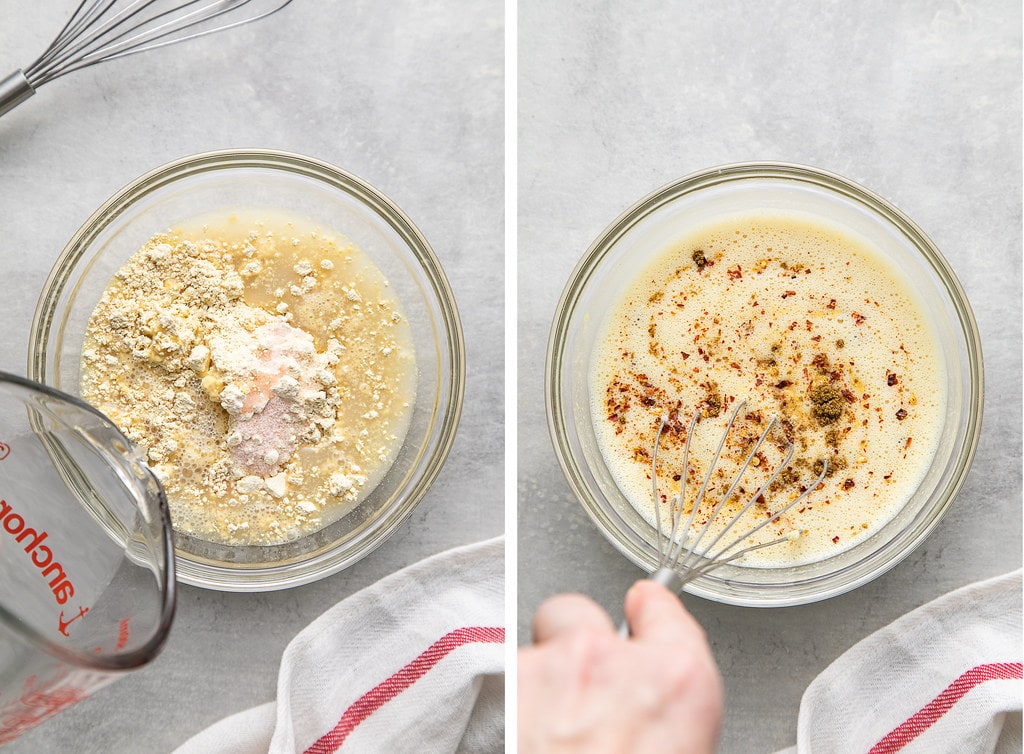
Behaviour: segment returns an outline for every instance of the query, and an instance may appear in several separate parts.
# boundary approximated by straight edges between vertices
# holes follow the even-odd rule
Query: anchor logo
[[[89,607],[80,607],[77,615],[67,620],[64,619],[64,612],[61,610],[58,621],[60,633],[65,636],[69,636],[67,629],[70,624],[82,617],[89,611]]]

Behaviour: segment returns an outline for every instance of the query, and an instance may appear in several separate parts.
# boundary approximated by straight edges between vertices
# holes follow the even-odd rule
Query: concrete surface
[[[41,87],[36,95],[0,119],[0,270],[5,281],[0,332],[0,369],[24,375],[31,314],[49,268],[73,233],[108,196],[141,174],[172,159],[207,150],[236,147],[276,148],[306,154],[340,166],[372,184],[400,205],[429,240],[447,273],[462,315],[467,347],[467,390],[460,430],[447,465],[412,517],[377,551],[351,568],[315,584],[278,592],[242,596],[182,587],[177,615],[166,649],[156,661],[56,717],[5,749],[14,752],[166,752],[222,716],[274,699],[279,655],[294,634],[338,600],[406,565],[454,546],[496,536],[503,531],[503,210],[503,6],[501,2],[306,2],[299,0],[273,18],[220,34],[93,67]],[[77,1],[0,0],[0,70],[27,66],[50,43]]]
[[[947,516],[918,550],[884,577],[844,596],[809,606],[764,610],[730,607],[687,596],[686,603],[708,631],[726,683],[727,709],[721,752],[770,752],[794,743],[799,699],[808,682],[852,644],[916,606],[962,585],[1021,566],[1021,11],[1018,2],[842,2],[703,0],[687,3],[519,0],[518,284],[518,641],[528,641],[530,615],[552,593],[570,590],[589,594],[617,617],[626,588],[642,574],[605,541],[574,498],[553,456],[545,422],[542,375],[549,326],[564,282],[591,242],[624,209],[653,190],[690,172],[722,163],[757,160],[800,162],[838,172],[886,197],[916,221],[940,248],[966,288],[981,330],[987,380],[984,427],[973,469]]]
[[[145,170],[190,153],[226,147],[271,147],[300,152],[335,163],[374,184],[398,203],[429,238],[448,273],[463,316],[468,354],[467,398],[459,436],[444,472],[409,521],[375,553],[346,571],[312,585],[275,593],[237,596],[184,587],[171,640],[157,661],[48,722],[4,751],[165,752],[224,715],[273,699],[279,654],[293,635],[337,600],[409,563],[446,548],[496,535],[503,526],[503,253],[517,253],[517,406],[519,543],[518,618],[520,642],[528,639],[529,616],[554,591],[582,590],[617,615],[626,589],[641,574],[604,540],[573,498],[551,451],[543,412],[542,366],[549,326],[563,283],[590,242],[625,206],[671,180],[713,164],[757,159],[803,162],[844,174],[894,202],[929,233],[961,279],[978,319],[986,360],[986,422],[972,473],[950,512],[930,538],[899,567],[853,593],[814,605],[774,610],[742,609],[687,597],[687,604],[709,631],[726,683],[728,702],[722,752],[768,752],[793,743],[800,695],[810,680],[850,645],[907,611],[955,587],[1021,566],[1021,12],[1016,2],[764,2],[518,2],[518,143],[518,231],[519,249],[503,250],[503,4],[496,1],[356,2],[295,3],[271,21],[82,71],[52,84],[0,120],[0,267],[6,279],[0,369],[23,374],[32,310],[48,270],[66,241],[104,199]],[[45,47],[75,3],[0,0],[0,72],[24,66]]]

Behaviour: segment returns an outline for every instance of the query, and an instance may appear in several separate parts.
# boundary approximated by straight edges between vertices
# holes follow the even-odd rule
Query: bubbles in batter
[[[662,414],[670,418],[659,447],[658,498],[663,507],[679,490],[684,473],[688,488],[685,515],[734,406],[746,400],[711,483],[712,493],[724,493],[753,443],[774,415],[779,421],[741,484],[740,492],[755,492],[768,474],[780,465],[788,442],[795,445],[794,461],[782,468],[774,486],[746,513],[741,532],[771,517],[828,466],[820,489],[759,533],[753,543],[798,533],[791,541],[744,556],[745,565],[790,565],[822,559],[848,548],[889,521],[911,496],[936,451],[945,404],[939,347],[912,291],[876,250],[831,226],[802,217],[759,214],[731,217],[692,233],[657,257],[637,277],[602,324],[592,361],[591,404],[600,450],[621,491],[652,524],[651,452]],[[694,434],[690,466],[683,472],[682,449],[691,416],[699,409],[703,418]],[[723,516],[739,510],[746,501],[738,494],[727,503]],[[703,526],[705,511],[701,508],[696,522]]]

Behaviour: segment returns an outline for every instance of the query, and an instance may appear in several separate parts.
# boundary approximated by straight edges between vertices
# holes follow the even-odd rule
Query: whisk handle
[[[670,591],[678,595],[682,590],[684,583],[677,571],[669,568],[661,567],[651,574],[650,579],[663,586]]]
[[[19,69],[0,81],[0,116],[10,110],[35,93],[35,88],[29,83],[22,70]]]
[[[649,579],[660,584],[670,591],[677,595],[681,592],[684,583],[678,573],[674,570],[669,568],[661,567],[652,573]],[[631,630],[627,621],[624,621],[620,624],[618,634],[623,638],[628,638],[631,634]]]

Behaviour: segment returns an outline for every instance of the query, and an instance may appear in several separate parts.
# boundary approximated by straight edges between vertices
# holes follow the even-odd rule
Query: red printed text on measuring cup
[[[80,606],[71,609],[69,603],[75,595],[74,586],[65,566],[50,546],[48,531],[35,528],[5,499],[0,499],[0,527],[6,536],[12,538],[15,546],[23,551],[46,584],[57,606],[69,606],[68,611],[62,609],[59,615],[57,629],[63,636],[69,636],[68,629],[73,622],[85,616],[89,608]]]

